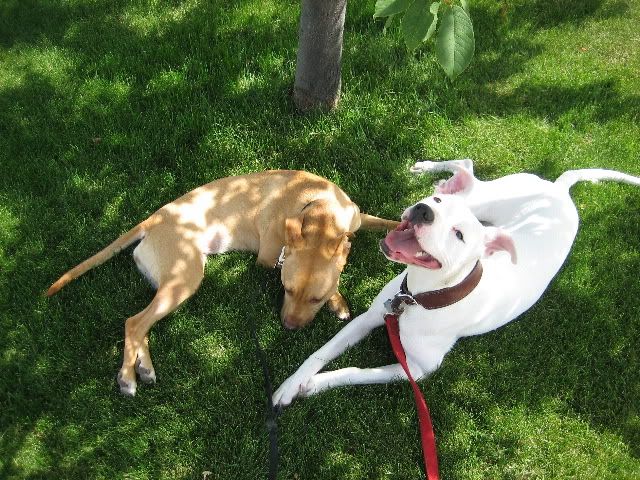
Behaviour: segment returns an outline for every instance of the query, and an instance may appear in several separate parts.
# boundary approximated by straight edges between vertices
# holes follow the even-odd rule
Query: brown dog
[[[155,297],[143,311],[127,319],[125,326],[124,360],[118,378],[121,392],[128,395],[136,395],[136,371],[145,383],[154,383],[156,378],[148,347],[147,333],[154,323],[170,313],[196,292],[203,278],[206,255],[234,250],[257,251],[259,264],[273,268],[282,252],[285,259],[280,276],[286,293],[280,317],[287,328],[296,328],[308,324],[325,302],[341,318],[349,318],[348,306],[338,291],[339,276],[345,264],[350,247],[349,237],[361,227],[372,229],[393,229],[399,223],[360,213],[359,209],[339,187],[323,178],[301,171],[267,171],[241,176],[219,179],[196,189],[166,205],[102,250],[66,273],[49,288],[46,295],[51,296],[69,282],[108,259],[134,242],[140,240],[133,253],[137,266],[157,289]]]

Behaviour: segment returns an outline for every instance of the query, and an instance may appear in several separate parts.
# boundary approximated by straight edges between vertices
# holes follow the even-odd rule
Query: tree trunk
[[[303,112],[316,108],[328,111],[333,110],[338,104],[341,86],[341,60],[344,24],[347,0],[302,0],[296,70],[293,98],[298,109]]]

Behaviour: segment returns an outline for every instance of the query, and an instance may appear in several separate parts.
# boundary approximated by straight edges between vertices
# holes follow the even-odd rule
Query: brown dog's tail
[[[360,217],[361,223],[360,228],[367,230],[393,230],[399,225],[399,221],[388,220],[366,214],[360,212]]]
[[[50,286],[46,293],[47,296],[52,296],[68,283],[87,272],[89,270],[107,261],[116,254],[136,241],[143,238],[148,228],[156,224],[159,218],[155,215],[137,225],[127,232],[122,235],[105,248],[62,275],[59,279]]]

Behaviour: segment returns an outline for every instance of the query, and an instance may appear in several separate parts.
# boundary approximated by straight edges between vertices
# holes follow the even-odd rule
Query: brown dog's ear
[[[346,264],[347,258],[350,251],[351,245],[350,238],[353,238],[355,235],[351,232],[345,232],[337,237],[333,256],[337,258],[337,264],[340,270],[342,270]]]
[[[302,233],[302,219],[299,217],[292,217],[285,220],[285,245],[292,247],[298,247],[302,244],[303,240]]]

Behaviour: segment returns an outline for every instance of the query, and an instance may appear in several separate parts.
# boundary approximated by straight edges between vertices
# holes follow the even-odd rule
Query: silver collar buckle
[[[396,315],[400,315],[404,310],[406,305],[413,305],[417,304],[417,302],[412,295],[406,294],[402,292],[398,292],[394,297],[389,299],[385,301],[384,306],[388,313],[392,313]]]
[[[279,256],[274,265],[274,268],[277,269],[281,269],[284,263],[285,257],[285,247],[283,246]]]

